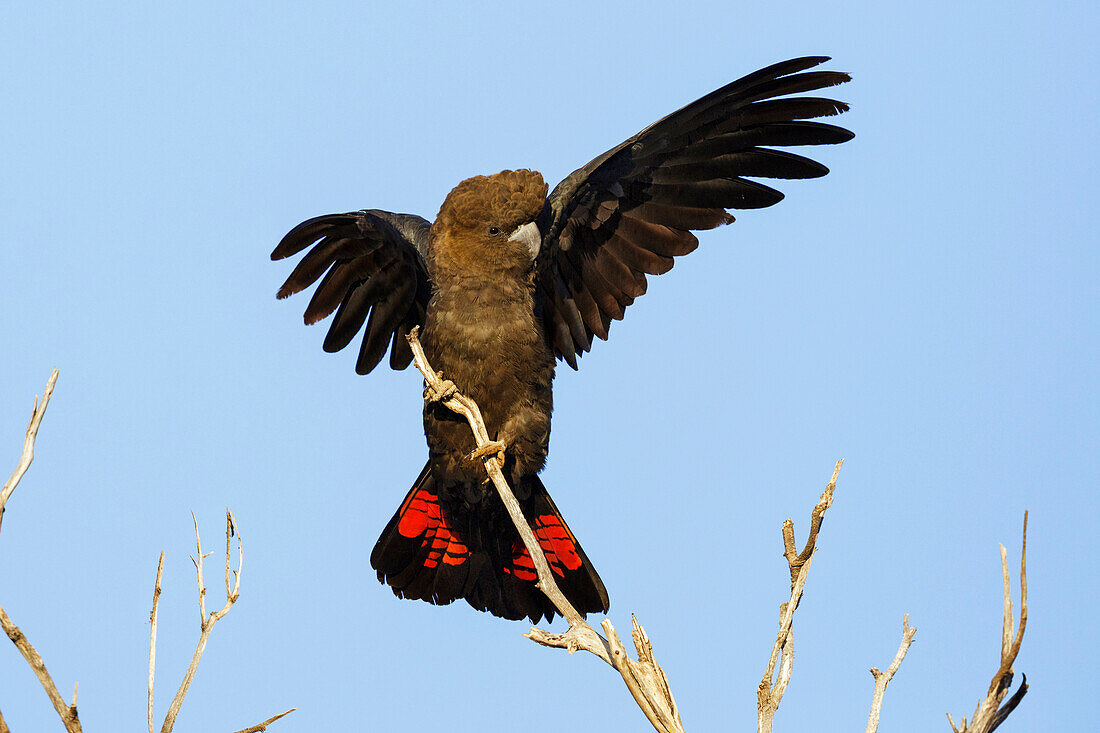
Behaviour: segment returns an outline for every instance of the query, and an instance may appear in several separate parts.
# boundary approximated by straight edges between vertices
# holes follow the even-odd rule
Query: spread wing
[[[422,326],[432,287],[423,262],[430,224],[421,217],[375,210],[320,216],[301,223],[288,233],[271,254],[272,261],[282,259],[312,247],[297,265],[278,292],[277,297],[281,299],[303,290],[322,278],[303,316],[307,325],[324,319],[336,311],[323,345],[324,351],[335,352],[346,347],[367,323],[356,366],[358,374],[367,374],[378,364],[392,340],[390,366],[402,370],[412,362],[412,353],[404,336],[416,325]]]
[[[625,308],[646,291],[646,274],[661,275],[673,267],[674,257],[692,252],[699,242],[690,230],[710,229],[734,221],[726,210],[768,207],[783,199],[782,193],[748,178],[800,179],[824,176],[829,170],[815,161],[771,147],[843,143],[854,136],[843,128],[807,120],[839,114],[849,109],[843,102],[814,97],[789,97],[850,81],[845,72],[805,71],[827,61],[828,57],[806,57],[779,63],[739,79],[672,113],[570,175],[553,190],[538,224],[544,238],[536,266],[537,289],[545,333],[551,347],[575,369],[578,355],[590,349],[593,335],[606,340],[611,321],[622,319]]]

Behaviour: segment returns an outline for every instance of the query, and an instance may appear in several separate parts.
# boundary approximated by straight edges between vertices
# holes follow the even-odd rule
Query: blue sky
[[[792,516],[799,536],[837,457],[847,459],[795,626],[795,669],[775,730],[852,730],[864,727],[873,684],[867,668],[890,663],[906,611],[918,636],[886,699],[882,731],[947,730],[945,712],[970,715],[998,663],[1001,592],[997,542],[1006,543],[1016,579],[1022,512],[1030,509],[1030,625],[1018,663],[1033,689],[1003,730],[1084,729],[1096,719],[1092,683],[1083,672],[1100,651],[1089,621],[1095,604],[1100,301],[1095,223],[1100,8],[1094,3],[761,3],[466,5],[447,10],[428,4],[143,4],[11,3],[0,14],[1,178],[0,454],[14,467],[32,399],[56,364],[62,375],[41,432],[36,462],[9,504],[0,539],[0,602],[37,646],[63,692],[77,679],[86,731],[143,729],[147,620],[158,552],[167,551],[161,611],[158,720],[180,680],[197,636],[190,511],[215,545],[226,505],[235,511],[247,552],[240,602],[216,629],[176,730],[237,730],[294,705],[300,709],[271,730],[415,729],[644,730],[646,725],[616,675],[593,658],[538,648],[520,636],[528,627],[471,611],[397,600],[375,581],[368,552],[424,462],[420,383],[414,371],[354,375],[354,353],[323,354],[323,329],[302,327],[303,297],[277,303],[273,294],[290,268],[267,255],[288,228],[316,214],[372,207],[434,215],[447,191],[466,176],[525,166],[554,182],[664,114],[743,74],[792,55],[827,54],[856,80],[836,92],[853,106],[841,122],[858,134],[850,144],[811,152],[833,170],[826,179],[781,184],[787,200],[702,236],[700,248],[652,286],[574,372],[559,370],[551,457],[543,478],[606,582],[619,629],[637,612],[668,674],[688,730],[753,729],[757,686],[788,588],[779,523]],[[0,709],[14,732],[61,729],[25,662],[9,647],[0,654]]]

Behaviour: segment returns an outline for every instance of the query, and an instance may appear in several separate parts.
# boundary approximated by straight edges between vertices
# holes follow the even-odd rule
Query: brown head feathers
[[[525,169],[513,171],[508,170],[489,176],[479,175],[462,181],[446,197],[432,226],[429,248],[429,264],[433,280],[444,273],[471,275],[530,268],[531,259],[523,244],[507,239],[520,226],[535,221],[544,207],[548,188],[540,173]]]
[[[523,169],[514,171],[507,170],[490,176],[479,175],[462,181],[447,196],[437,216],[436,224],[447,228],[463,229],[495,226],[509,233],[520,225],[534,220],[543,207],[549,189],[539,172]]]

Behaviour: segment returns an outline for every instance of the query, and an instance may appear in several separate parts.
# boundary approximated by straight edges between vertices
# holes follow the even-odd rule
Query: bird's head
[[[548,187],[538,172],[527,170],[501,171],[491,176],[479,175],[463,181],[448,194],[431,229],[429,245],[429,266],[436,281],[449,274],[496,276],[502,274],[521,275],[529,271],[541,245],[541,236],[535,223],[545,203]]]

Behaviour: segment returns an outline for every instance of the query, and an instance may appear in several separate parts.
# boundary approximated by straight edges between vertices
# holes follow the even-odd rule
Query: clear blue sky
[[[1100,8],[1096,3],[757,3],[564,3],[446,9],[417,3],[91,4],[9,2],[0,13],[0,237],[0,344],[0,452],[4,477],[15,463],[32,399],[56,364],[62,372],[31,471],[9,504],[0,539],[0,602],[39,648],[63,692],[77,679],[86,731],[143,730],[147,621],[157,554],[166,550],[157,717],[161,718],[198,637],[190,511],[215,545],[227,504],[236,512],[247,551],[240,603],[217,627],[176,730],[234,731],[294,705],[300,709],[272,730],[646,730],[619,678],[593,658],[538,648],[520,636],[528,627],[471,611],[397,600],[375,580],[367,555],[424,461],[420,381],[413,371],[355,376],[353,353],[323,354],[323,328],[302,326],[303,297],[276,303],[274,292],[290,268],[267,255],[288,228],[313,215],[372,206],[433,216],[448,189],[469,175],[532,166],[553,182],[664,114],[751,70],[795,55],[828,54],[856,80],[836,93],[853,105],[841,122],[858,134],[849,145],[813,151],[833,172],[823,180],[782,184],[787,200],[702,237],[701,248],[660,279],[574,372],[560,370],[551,455],[544,479],[611,591],[611,619],[623,630],[635,611],[653,639],[690,731],[753,729],[756,691],[788,584],[778,528],[790,516],[799,535],[836,458],[847,459],[798,617],[794,677],[777,718],[777,731],[862,730],[871,696],[870,666],[890,663],[906,611],[919,633],[886,701],[882,731],[947,730],[945,712],[970,715],[998,662],[1001,591],[997,543],[1006,543],[1016,578],[1022,512],[1031,509],[1031,623],[1018,663],[1033,689],[1003,731],[1082,730],[1095,723],[1096,594],[1100,257],[1095,226]],[[16,732],[60,730],[46,697],[14,648],[0,648],[0,710]]]

